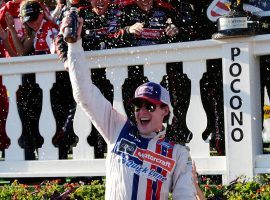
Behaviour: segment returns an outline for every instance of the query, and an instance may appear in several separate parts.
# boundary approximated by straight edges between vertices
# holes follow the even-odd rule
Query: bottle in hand
[[[75,43],[77,40],[77,30],[78,26],[77,13],[77,8],[73,7],[72,8],[71,6],[70,11],[67,15],[67,17],[71,18],[69,25],[66,27],[65,27],[63,35],[64,36],[64,40],[68,43]]]

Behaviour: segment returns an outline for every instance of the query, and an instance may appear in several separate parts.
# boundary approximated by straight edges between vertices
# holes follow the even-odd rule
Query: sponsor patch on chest
[[[136,144],[132,142],[125,139],[121,139],[118,146],[118,152],[123,152],[121,153],[127,154],[131,156],[140,160],[140,161],[144,161],[154,165],[163,169],[167,171],[167,172],[171,172],[175,165],[175,160],[173,160],[173,159],[160,154],[154,152],[147,149],[143,149],[136,146]]]

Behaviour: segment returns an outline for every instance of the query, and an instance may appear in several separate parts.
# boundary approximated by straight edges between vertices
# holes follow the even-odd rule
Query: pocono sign
[[[227,163],[227,169],[235,169],[233,170],[228,170],[228,180],[234,180],[241,175],[245,175],[249,177],[253,176],[254,168],[255,152],[260,150],[259,149],[261,138],[255,134],[260,134],[261,130],[261,113],[257,113],[259,109],[254,109],[255,106],[260,107],[261,101],[260,97],[261,92],[260,87],[260,81],[256,81],[260,79],[260,71],[258,68],[259,59],[255,56],[251,56],[250,49],[251,45],[243,40],[239,39],[239,43],[235,42],[224,44],[222,48],[222,65],[224,100],[224,116],[225,122],[224,124],[226,132],[226,156],[228,156]],[[245,155],[253,155],[254,157],[248,157]],[[254,143],[257,149],[253,148]]]
[[[247,0],[243,5],[243,9],[246,11],[250,12],[255,15],[260,16],[270,16],[270,0]],[[209,6],[207,10],[207,14],[208,18],[212,21],[216,21],[220,16],[223,16],[229,13],[229,6],[231,1],[229,0],[214,0]]]
[[[244,137],[244,133],[242,128],[243,126],[243,111],[242,113],[243,105],[243,101],[241,95],[241,89],[237,88],[237,84],[241,84],[242,68],[241,64],[239,63],[237,58],[241,53],[241,49],[237,47],[233,47],[232,49],[231,47],[231,63],[229,67],[229,73],[231,77],[230,85],[231,95],[229,102],[231,113],[231,125],[232,129],[231,132],[231,136],[232,140],[236,142],[240,142]]]

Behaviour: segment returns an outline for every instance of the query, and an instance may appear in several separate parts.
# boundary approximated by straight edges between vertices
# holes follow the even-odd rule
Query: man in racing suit
[[[165,2],[161,0],[135,0],[134,3],[126,5],[122,10],[123,14],[121,16],[122,40],[126,46],[143,46],[176,42],[181,41],[181,35],[183,34],[182,25],[182,17],[178,11],[169,3]]]
[[[186,147],[168,141],[165,136],[166,132],[163,123],[168,117],[170,112],[169,109],[170,99],[168,91],[160,85],[152,82],[145,83],[137,88],[134,99],[129,104],[134,107],[136,121],[137,125],[133,124],[127,117],[114,109],[109,101],[102,95],[100,91],[92,82],[87,65],[82,46],[82,40],[80,39],[75,43],[69,43],[67,63],[68,67],[75,100],[87,114],[104,138],[108,145],[108,153],[106,163],[106,192],[105,197],[107,200],[152,199],[158,199],[167,200],[170,192],[172,192],[173,199],[182,200],[196,200],[196,191],[193,183],[192,172],[192,162],[188,151]],[[61,27],[61,31],[67,26],[69,19],[64,17]],[[83,22],[82,18],[78,18],[79,23],[78,36],[80,36]]]

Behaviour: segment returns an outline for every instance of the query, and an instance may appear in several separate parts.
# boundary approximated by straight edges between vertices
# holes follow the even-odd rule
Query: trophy
[[[247,16],[243,8],[243,1],[241,0],[231,0],[230,8],[230,12],[226,15],[221,17],[217,20],[218,28],[218,32],[212,35],[213,40],[214,39],[223,39],[228,38],[239,37],[250,36],[255,35],[255,28],[256,30],[255,24],[253,21],[249,21]]]

